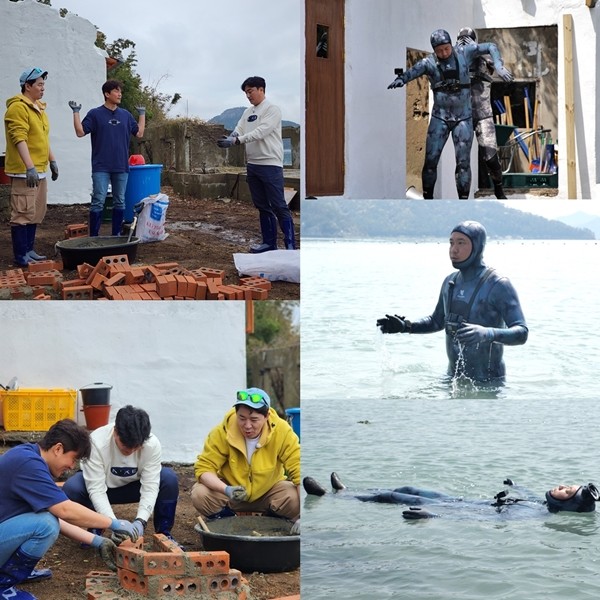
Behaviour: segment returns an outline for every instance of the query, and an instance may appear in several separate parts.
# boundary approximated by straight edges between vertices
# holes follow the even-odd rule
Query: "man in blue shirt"
[[[115,570],[115,545],[111,540],[87,531],[81,527],[104,529],[108,528],[121,535],[128,535],[134,542],[140,535],[138,527],[128,521],[115,519],[97,513],[69,499],[53,479],[74,468],[76,460],[89,457],[91,446],[87,430],[67,418],[54,424],[39,443],[27,443],[14,447],[0,457],[0,599],[36,600],[35,596],[14,586],[21,582],[47,578],[51,576],[50,569],[36,570],[35,566],[54,543],[60,532],[72,539],[98,548],[102,557],[109,566]]]
[[[91,133],[92,155],[92,180],[93,186],[89,222],[90,236],[98,236],[102,219],[102,214],[109,184],[111,184],[113,200],[112,219],[112,235],[120,235],[125,207],[125,192],[129,170],[129,144],[131,135],[142,138],[145,127],[145,107],[135,107],[139,114],[139,119],[137,123],[131,113],[119,107],[122,97],[122,84],[115,80],[109,80],[102,85],[104,104],[89,111],[81,122],[79,112],[82,106],[75,101],[69,101],[69,105],[73,112],[73,125],[78,138]]]

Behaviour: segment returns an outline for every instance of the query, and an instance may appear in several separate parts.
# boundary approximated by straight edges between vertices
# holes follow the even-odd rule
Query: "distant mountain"
[[[302,201],[301,230],[304,238],[397,238],[401,237],[422,238],[447,238],[454,225],[465,220],[477,220],[485,226],[490,238],[521,239],[596,239],[593,231],[587,228],[573,227],[559,221],[549,219],[510,208],[497,201],[471,200],[467,201],[439,200],[331,200],[321,198]]]
[[[600,238],[600,217],[582,212],[578,212],[571,215],[557,218],[560,221],[574,227],[586,228],[589,229],[595,233],[597,239]]]
[[[244,107],[236,107],[227,109],[219,115],[212,118],[208,121],[210,123],[223,125],[227,130],[231,131],[235,128],[245,109]],[[296,127],[300,125],[292,121],[282,120],[282,126],[287,127],[287,126]]]

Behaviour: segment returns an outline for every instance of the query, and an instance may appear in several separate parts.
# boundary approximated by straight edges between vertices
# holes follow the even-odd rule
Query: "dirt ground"
[[[175,194],[171,188],[164,187],[161,191],[170,197],[166,220],[166,230],[170,236],[160,242],[139,244],[135,264],[147,265],[168,262],[176,262],[189,269],[208,267],[225,271],[224,284],[239,283],[239,276],[233,261],[233,253],[247,253],[250,245],[260,242],[258,212],[250,202],[230,199],[210,199],[182,198]],[[89,205],[50,205],[43,223],[37,228],[36,251],[51,258],[59,259],[54,246],[56,242],[63,239],[66,224],[87,223]],[[0,271],[14,268],[8,221],[5,219],[0,225]],[[269,294],[269,300],[297,300],[300,296],[300,285],[288,282],[274,281]],[[299,212],[293,211],[296,228],[296,238],[299,243]],[[65,280],[76,278],[76,270],[62,272]],[[103,223],[100,235],[110,235],[110,223]]]
[[[107,571],[106,566],[93,549],[83,549],[76,543],[59,535],[59,539],[37,566],[52,568],[53,577],[48,580],[18,586],[34,595],[40,600],[73,600],[85,598],[84,586],[87,574],[94,570]],[[199,534],[193,529],[197,522],[195,510],[192,505],[189,492],[194,483],[193,465],[171,465],[179,476],[180,492],[175,526],[172,532],[173,537],[188,551],[203,550]],[[252,600],[267,600],[300,594],[300,569],[292,572],[280,573],[248,573],[243,575],[249,584]],[[136,505],[122,505],[116,507],[115,511],[118,517],[132,520],[135,516]],[[152,519],[145,532],[148,537],[153,533]],[[8,447],[0,447],[0,452],[6,451]],[[124,591],[123,598],[129,597]]]

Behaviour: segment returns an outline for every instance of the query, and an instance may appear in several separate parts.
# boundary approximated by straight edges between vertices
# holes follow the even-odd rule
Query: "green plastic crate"
[[[551,174],[549,173],[507,173],[503,175],[503,186],[506,188],[558,188],[558,173]]]

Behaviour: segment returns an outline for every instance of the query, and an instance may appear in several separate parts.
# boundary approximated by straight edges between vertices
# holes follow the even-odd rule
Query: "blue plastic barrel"
[[[132,222],[134,214],[133,208],[136,204],[148,196],[160,193],[161,176],[162,164],[131,165],[125,192],[125,205],[124,222]]]
[[[301,423],[300,425],[301,412],[301,408],[290,408],[285,410],[287,417],[287,419],[291,426],[293,430],[297,435],[300,440]]]

